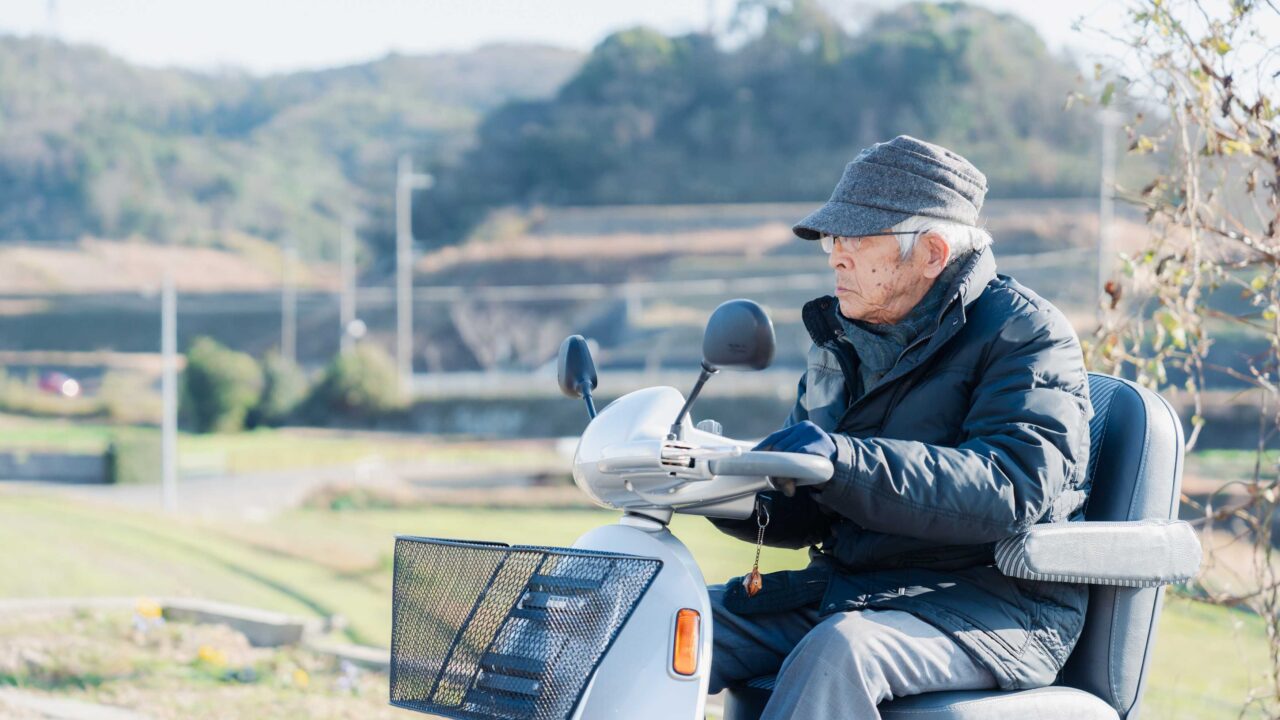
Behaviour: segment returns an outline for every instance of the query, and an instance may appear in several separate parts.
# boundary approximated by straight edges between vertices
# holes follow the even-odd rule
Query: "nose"
[[[850,268],[851,264],[848,253],[844,251],[843,247],[837,244],[828,256],[828,264],[832,269],[839,270],[846,270]]]

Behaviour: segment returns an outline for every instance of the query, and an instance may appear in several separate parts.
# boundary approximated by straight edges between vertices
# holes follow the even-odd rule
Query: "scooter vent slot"
[[[564,610],[583,605],[582,599],[543,592],[528,592],[522,598],[519,604],[520,609],[555,610]]]
[[[530,717],[536,712],[535,699],[524,697],[512,697],[499,694],[488,694],[473,691],[474,696],[469,703],[468,715],[444,715],[448,717],[483,718],[517,718]]]
[[[546,670],[546,661],[541,659],[490,653],[484,656],[481,661],[481,667],[492,672],[536,678],[543,674]]]
[[[603,578],[558,577],[538,574],[531,577],[528,586],[533,589],[559,594],[580,593],[598,590],[602,586]]]
[[[491,690],[536,698],[540,693],[542,684],[535,679],[498,674],[485,671],[481,671],[477,677],[476,688],[471,691],[474,695],[477,689]]]
[[[509,617],[524,619],[537,622],[542,622],[548,620],[548,615],[544,608],[530,608],[515,607],[509,612]]]
[[[496,545],[400,536],[395,545],[390,697],[392,705],[451,718],[497,718],[501,720],[557,720],[571,717],[594,671],[662,566],[658,559],[572,549]]]

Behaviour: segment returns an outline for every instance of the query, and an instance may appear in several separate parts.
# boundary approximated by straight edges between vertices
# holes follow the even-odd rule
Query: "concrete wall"
[[[34,480],[80,484],[102,484],[108,482],[106,456],[99,454],[79,454],[48,452],[0,451],[0,480]]]
[[[409,412],[408,431],[436,434],[462,434],[480,437],[562,437],[579,435],[589,422],[583,401],[558,396],[517,399],[475,398],[455,398],[416,403]],[[775,395],[728,398],[706,397],[697,402],[692,413],[695,421],[710,418],[720,421],[727,435],[740,438],[762,437],[781,427],[791,409],[791,399],[783,400]],[[612,397],[596,398],[597,409],[602,409]]]

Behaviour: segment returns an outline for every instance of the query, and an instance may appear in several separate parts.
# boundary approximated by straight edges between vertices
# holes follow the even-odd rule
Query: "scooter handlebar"
[[[708,469],[715,475],[742,476],[763,476],[794,479],[797,486],[817,485],[829,481],[834,473],[834,467],[827,458],[804,453],[764,451],[748,451],[736,456],[712,459],[708,460]]]

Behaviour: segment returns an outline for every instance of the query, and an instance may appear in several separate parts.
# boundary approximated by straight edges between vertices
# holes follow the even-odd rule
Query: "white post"
[[[1115,166],[1116,162],[1115,135],[1121,121],[1121,116],[1116,110],[1104,109],[1100,115],[1101,133],[1101,172],[1099,198],[1099,215],[1096,301],[1100,303],[1104,299],[1105,286],[1110,274],[1113,251],[1111,233],[1114,211]]]
[[[297,323],[297,296],[295,280],[295,268],[297,257],[297,251],[294,239],[290,237],[286,239],[282,270],[281,323],[281,356],[290,363],[297,363],[296,343]]]
[[[162,355],[162,436],[161,440],[162,488],[163,508],[169,512],[176,511],[178,502],[177,471],[177,388],[176,295],[172,270],[167,268],[163,274],[162,289],[161,347]]]
[[[626,322],[629,327],[634,327],[639,321],[643,312],[642,299],[636,284],[628,283],[625,287],[624,292],[625,314]]]
[[[399,158],[396,187],[396,239],[397,243],[396,262],[396,298],[397,306],[396,363],[401,390],[406,396],[412,391],[412,336],[413,330],[412,307],[412,267],[413,263],[412,210],[412,190],[429,188],[434,180],[430,175],[413,173],[411,158],[406,154]]]
[[[356,288],[354,230],[350,215],[344,215],[340,237],[340,304],[339,308],[340,322],[340,352],[345,353],[350,351],[353,345],[352,324],[355,319]]]

